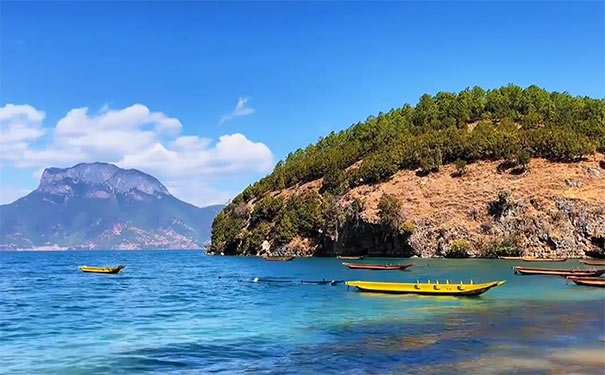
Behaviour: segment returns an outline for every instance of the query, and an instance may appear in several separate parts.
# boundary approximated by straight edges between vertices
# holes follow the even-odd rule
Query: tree
[[[387,193],[383,193],[379,201],[378,208],[378,215],[380,219],[381,224],[386,227],[389,231],[394,232],[398,231],[403,221],[403,215],[401,203],[399,201],[395,196]]]
[[[528,170],[531,157],[528,151],[524,149],[523,149],[518,152],[517,157],[517,163],[522,166],[523,170]]]
[[[504,190],[499,191],[497,200],[490,202],[489,207],[489,212],[493,217],[499,218],[505,215],[514,207],[511,196],[510,192]]]
[[[455,163],[456,169],[456,175],[459,177],[463,176],[466,170],[466,165],[467,165],[466,161],[465,161],[461,159],[457,159]]]

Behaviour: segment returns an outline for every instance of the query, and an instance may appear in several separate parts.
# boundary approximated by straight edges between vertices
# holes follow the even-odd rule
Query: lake
[[[67,252],[0,252],[0,374],[333,374],[604,374],[605,365],[605,290],[568,284],[563,278],[546,276],[522,276],[513,274],[511,267],[524,262],[480,259],[411,259],[415,265],[406,271],[348,270],[335,258],[296,259],[290,262],[268,262],[259,258],[205,256],[201,251],[71,251]],[[344,285],[305,285],[299,281],[324,279],[394,281],[439,280],[443,282],[508,280],[506,284],[477,297],[467,298],[371,294],[359,292]],[[128,266],[118,275],[86,274],[77,270],[79,265],[119,265]],[[531,267],[585,267],[576,261],[549,264],[531,263]],[[371,259],[363,262],[400,262],[408,260]],[[262,282],[266,277],[279,282]],[[257,276],[261,282],[249,282]]]

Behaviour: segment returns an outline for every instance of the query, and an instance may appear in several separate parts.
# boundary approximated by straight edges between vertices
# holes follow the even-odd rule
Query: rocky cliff
[[[297,236],[285,244],[275,246],[275,235],[268,234],[266,250],[240,252],[237,248],[232,251],[246,256],[260,254],[308,256],[332,256],[344,254],[366,254],[374,256],[414,256],[427,257],[444,256],[461,257],[512,255],[572,257],[605,256],[605,161],[602,153],[576,163],[558,163],[534,158],[525,170],[507,169],[505,163],[483,161],[466,166],[463,174],[453,165],[443,166],[439,172],[423,176],[413,171],[400,171],[387,181],[378,184],[358,186],[338,199],[334,207],[334,220],[316,235],[308,237]],[[385,194],[397,200],[398,229],[393,230],[384,223],[380,216],[379,202]],[[270,193],[276,198],[297,196],[320,191],[322,179],[314,181]],[[254,212],[259,200],[250,203],[244,208],[248,212]],[[361,209],[352,213],[351,206],[357,204]]]

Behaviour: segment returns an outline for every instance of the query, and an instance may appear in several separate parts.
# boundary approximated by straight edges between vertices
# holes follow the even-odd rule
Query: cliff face
[[[337,207],[345,213],[354,200],[363,202],[363,209],[352,220],[350,216],[336,220],[331,231],[323,231],[311,237],[296,237],[286,244],[275,246],[274,230],[265,239],[270,246],[266,253],[271,254],[306,256],[331,256],[343,254],[367,254],[375,256],[485,256],[510,255],[583,257],[588,256],[605,257],[605,163],[603,154],[597,154],[586,160],[575,163],[556,163],[534,158],[526,171],[507,169],[499,162],[481,162],[469,164],[462,176],[458,176],[453,165],[442,166],[441,171],[420,177],[413,171],[399,171],[386,182],[354,188],[337,200]],[[383,194],[393,195],[400,204],[401,225],[403,230],[390,230],[380,221],[378,205]],[[307,191],[318,191],[323,183],[320,179],[271,194],[287,197],[300,195]],[[254,210],[255,202],[248,203],[250,213]],[[252,254],[245,250],[242,255]]]

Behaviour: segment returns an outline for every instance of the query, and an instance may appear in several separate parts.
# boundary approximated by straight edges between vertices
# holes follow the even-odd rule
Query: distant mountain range
[[[183,249],[200,248],[210,237],[211,222],[224,205],[217,205],[201,208],[182,201],[172,196],[165,186],[152,176],[135,169],[126,170],[107,163],[82,163],[70,168],[49,168],[44,171],[38,189],[10,204],[0,206],[0,249]]]

